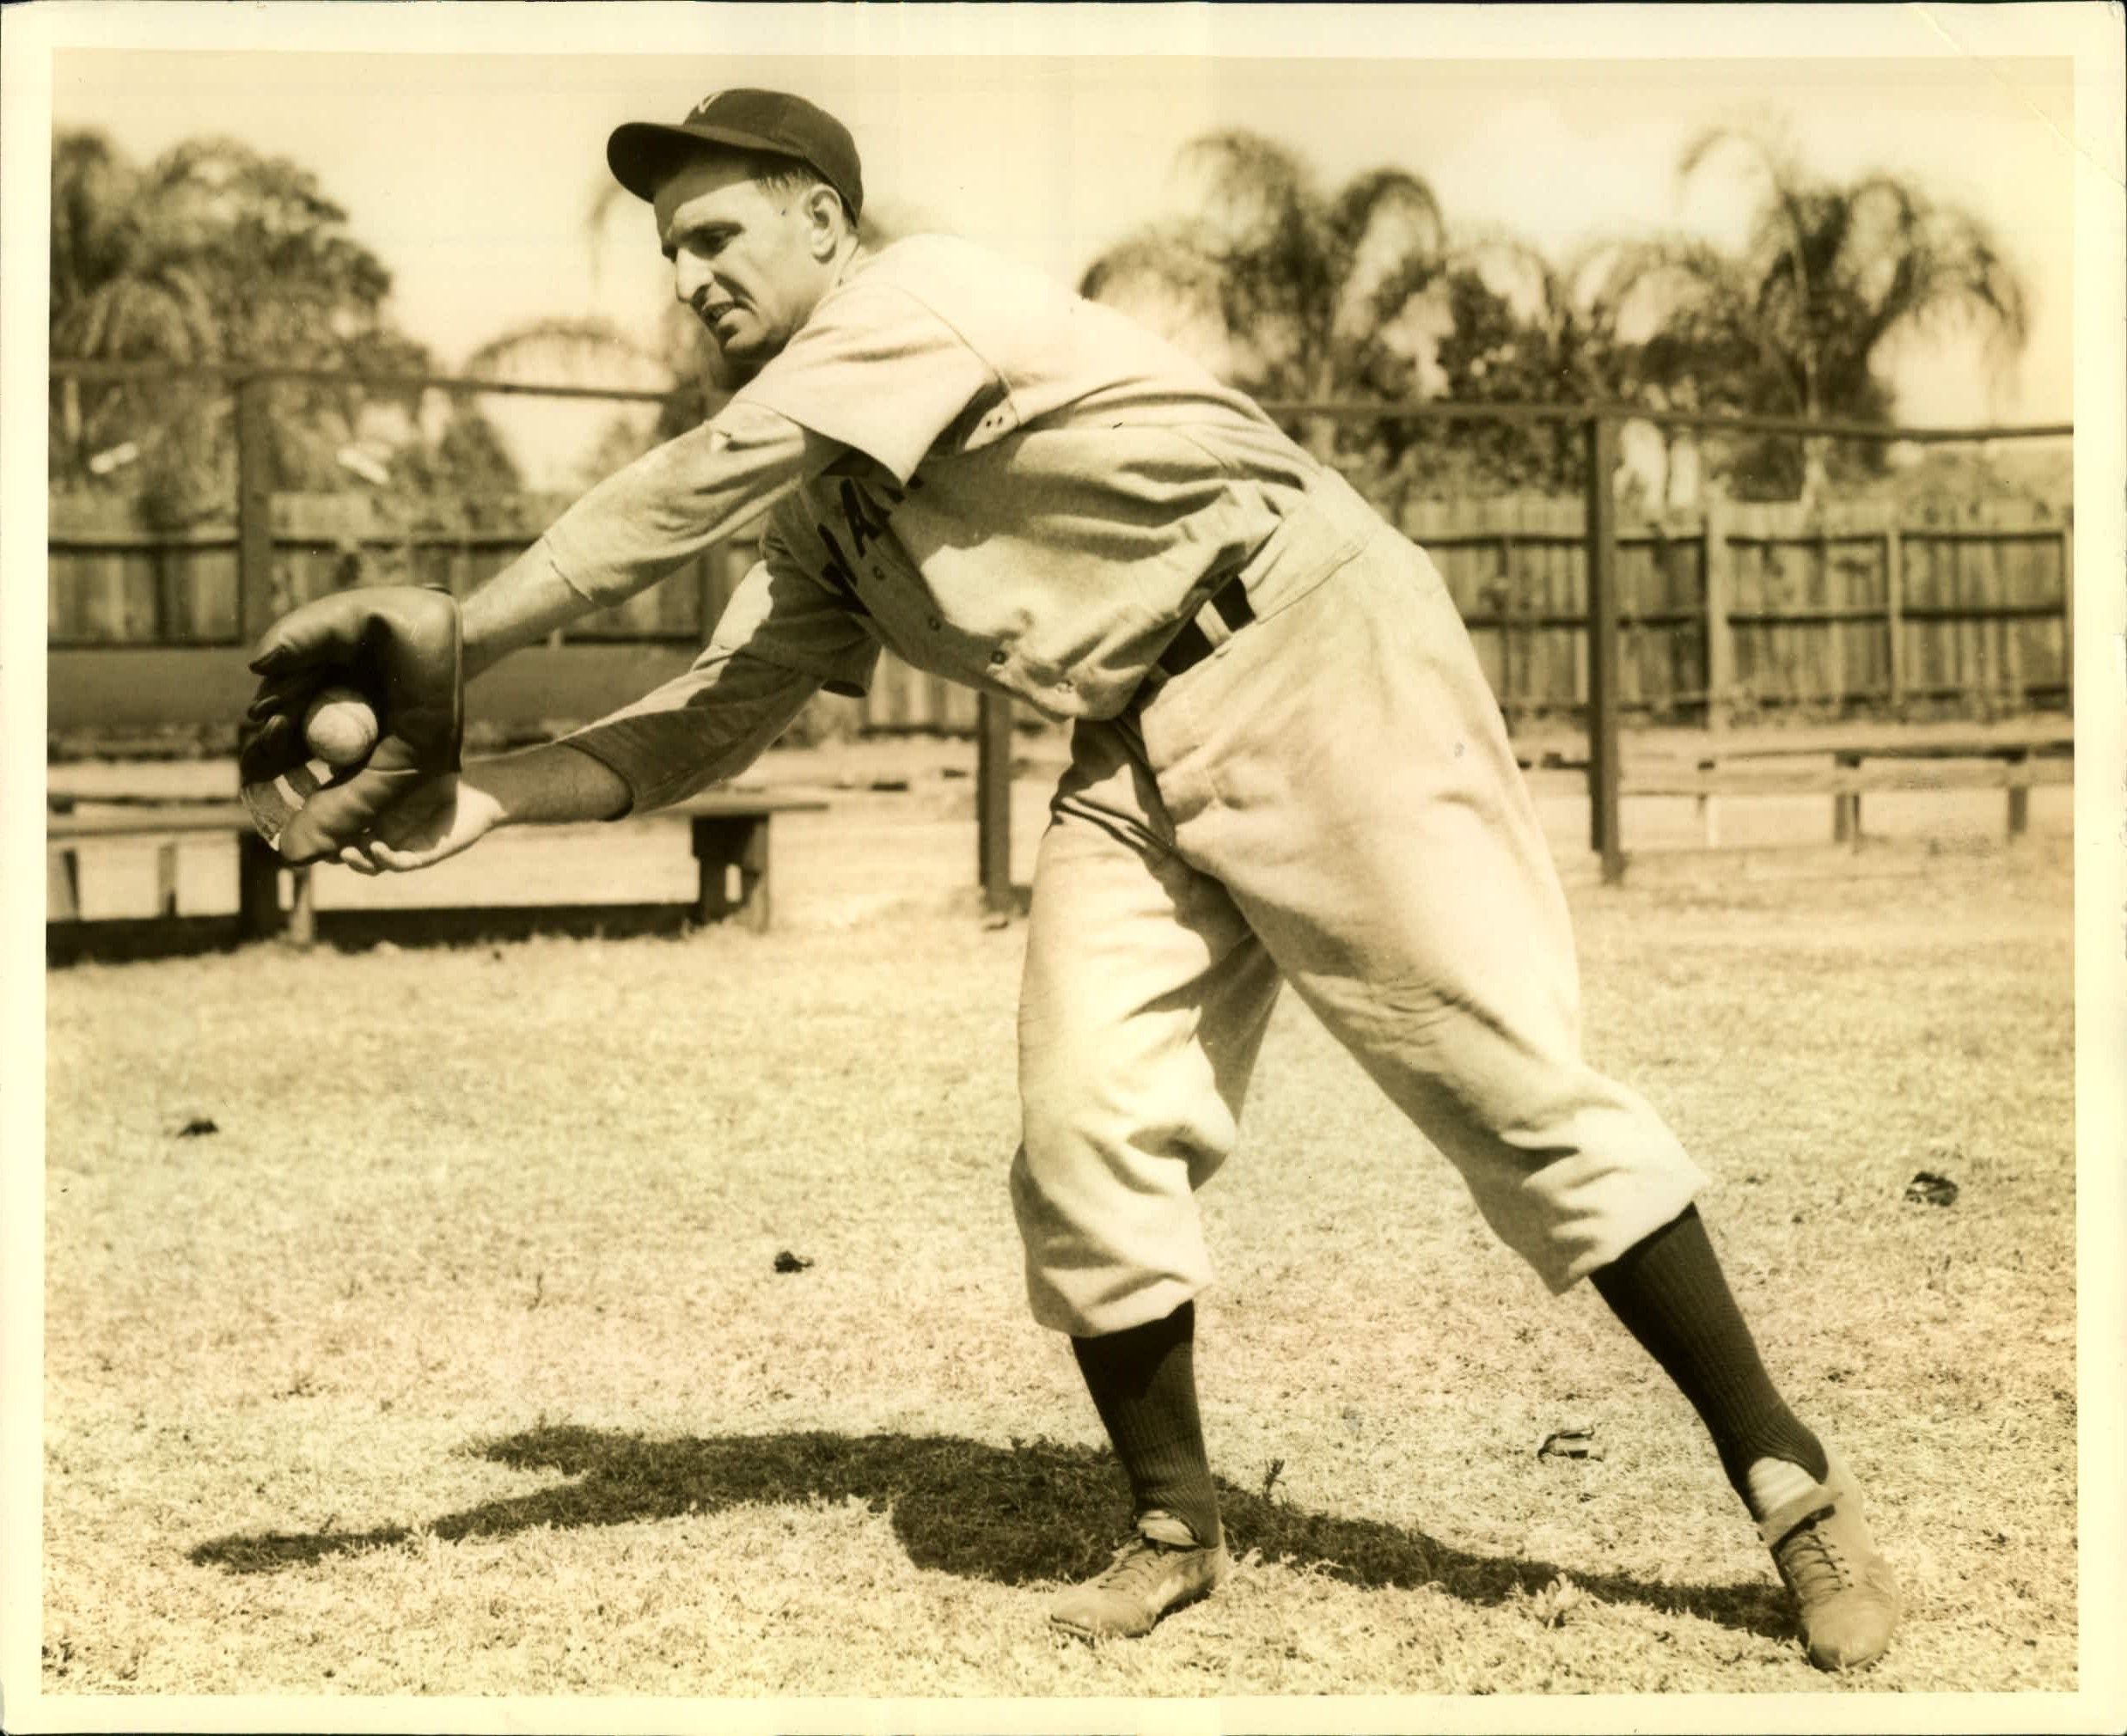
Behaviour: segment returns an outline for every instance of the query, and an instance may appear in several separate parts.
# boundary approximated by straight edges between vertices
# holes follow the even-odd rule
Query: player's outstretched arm
[[[499,827],[521,823],[563,823],[607,820],[627,810],[630,788],[617,773],[588,754],[556,743],[519,754],[474,762],[460,773],[435,778],[387,810],[366,839],[339,852],[339,860],[363,874],[410,871],[427,867],[460,853]]]
[[[736,404],[701,427],[669,443],[600,484],[553,524],[544,537],[463,604],[413,587],[364,587],[316,600],[283,617],[262,639],[252,668],[263,677],[247,718],[253,732],[241,754],[241,790],[260,830],[288,862],[338,859],[363,846],[388,808],[458,766],[463,682],[512,651],[538,641],[590,611],[630,597],[757,515],[840,449],[773,413]],[[368,760],[335,779],[314,762],[301,721],[309,700],[333,684],[347,684],[366,696],[379,715],[380,740]]]
[[[606,478],[562,515],[537,542],[466,601],[462,614],[466,675],[471,678],[516,649],[533,645],[593,610],[619,604],[663,579],[704,548],[743,528],[807,475],[824,468],[840,449],[777,413],[740,401]]]

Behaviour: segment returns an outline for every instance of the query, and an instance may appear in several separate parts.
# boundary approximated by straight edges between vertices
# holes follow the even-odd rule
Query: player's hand
[[[498,798],[454,773],[446,773],[419,785],[383,812],[364,840],[340,849],[338,859],[358,873],[406,872],[428,867],[466,850],[500,823],[505,816]]]
[[[330,858],[365,838],[385,811],[421,784],[458,768],[462,724],[462,650],[457,604],[446,593],[417,587],[360,587],[318,599],[284,616],[262,639],[251,667],[263,680],[246,716],[254,730],[239,756],[243,798],[259,828],[286,861],[297,863]],[[381,737],[365,761],[351,771],[328,776],[313,760],[301,732],[303,709],[319,689],[342,682],[375,698],[378,709]]]

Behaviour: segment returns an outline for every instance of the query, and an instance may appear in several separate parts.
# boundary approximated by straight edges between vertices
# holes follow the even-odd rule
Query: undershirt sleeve
[[[819,684],[814,679],[743,652],[711,649],[688,671],[619,712],[561,738],[561,743],[585,753],[611,768],[628,785],[630,802],[621,818],[679,802],[712,783],[733,776],[750,765],[796,718]]]
[[[762,539],[762,559],[749,572],[720,617],[709,643],[687,671],[620,710],[560,739],[604,763],[629,785],[631,814],[669,804],[743,770],[783,732],[817,688],[857,697],[868,689],[878,656],[879,644],[822,584],[790,561],[772,525]]]
[[[898,284],[861,276],[828,296],[787,345],[731,401],[773,411],[833,443],[863,452],[887,468],[904,487],[926,452],[956,423],[1003,402],[1005,389],[993,370],[943,317]]]

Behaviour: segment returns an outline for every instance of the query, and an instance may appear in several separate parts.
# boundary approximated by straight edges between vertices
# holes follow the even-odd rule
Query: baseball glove
[[[458,604],[444,591],[415,587],[360,587],[321,598],[283,616],[265,635],[249,667],[263,679],[248,710],[239,763],[243,799],[259,831],[286,862],[301,864],[329,857],[364,837],[385,809],[430,777],[458,770],[462,730],[462,650]],[[310,755],[301,730],[304,707],[317,691],[340,683],[372,696],[378,712],[379,739],[365,761],[336,773]]]

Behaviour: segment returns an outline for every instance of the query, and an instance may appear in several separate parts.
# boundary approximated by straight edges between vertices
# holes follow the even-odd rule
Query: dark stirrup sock
[[[1218,1501],[1202,1435],[1193,1366],[1194,1305],[1191,1300],[1163,1319],[1110,1335],[1071,1339],[1079,1368],[1131,1487],[1136,1513],[1161,1510],[1185,1522],[1201,1544],[1211,1547],[1220,1540]]]
[[[1592,1275],[1591,1282],[1619,1319],[1668,1374],[1696,1410],[1712,1437],[1729,1482],[1750,1506],[1749,1469],[1757,1459],[1771,1458],[1799,1465],[1819,1483],[1829,1474],[1824,1452],[1817,1438],[1794,1416],[1771,1383],[1726,1281],[1695,1205]]]

